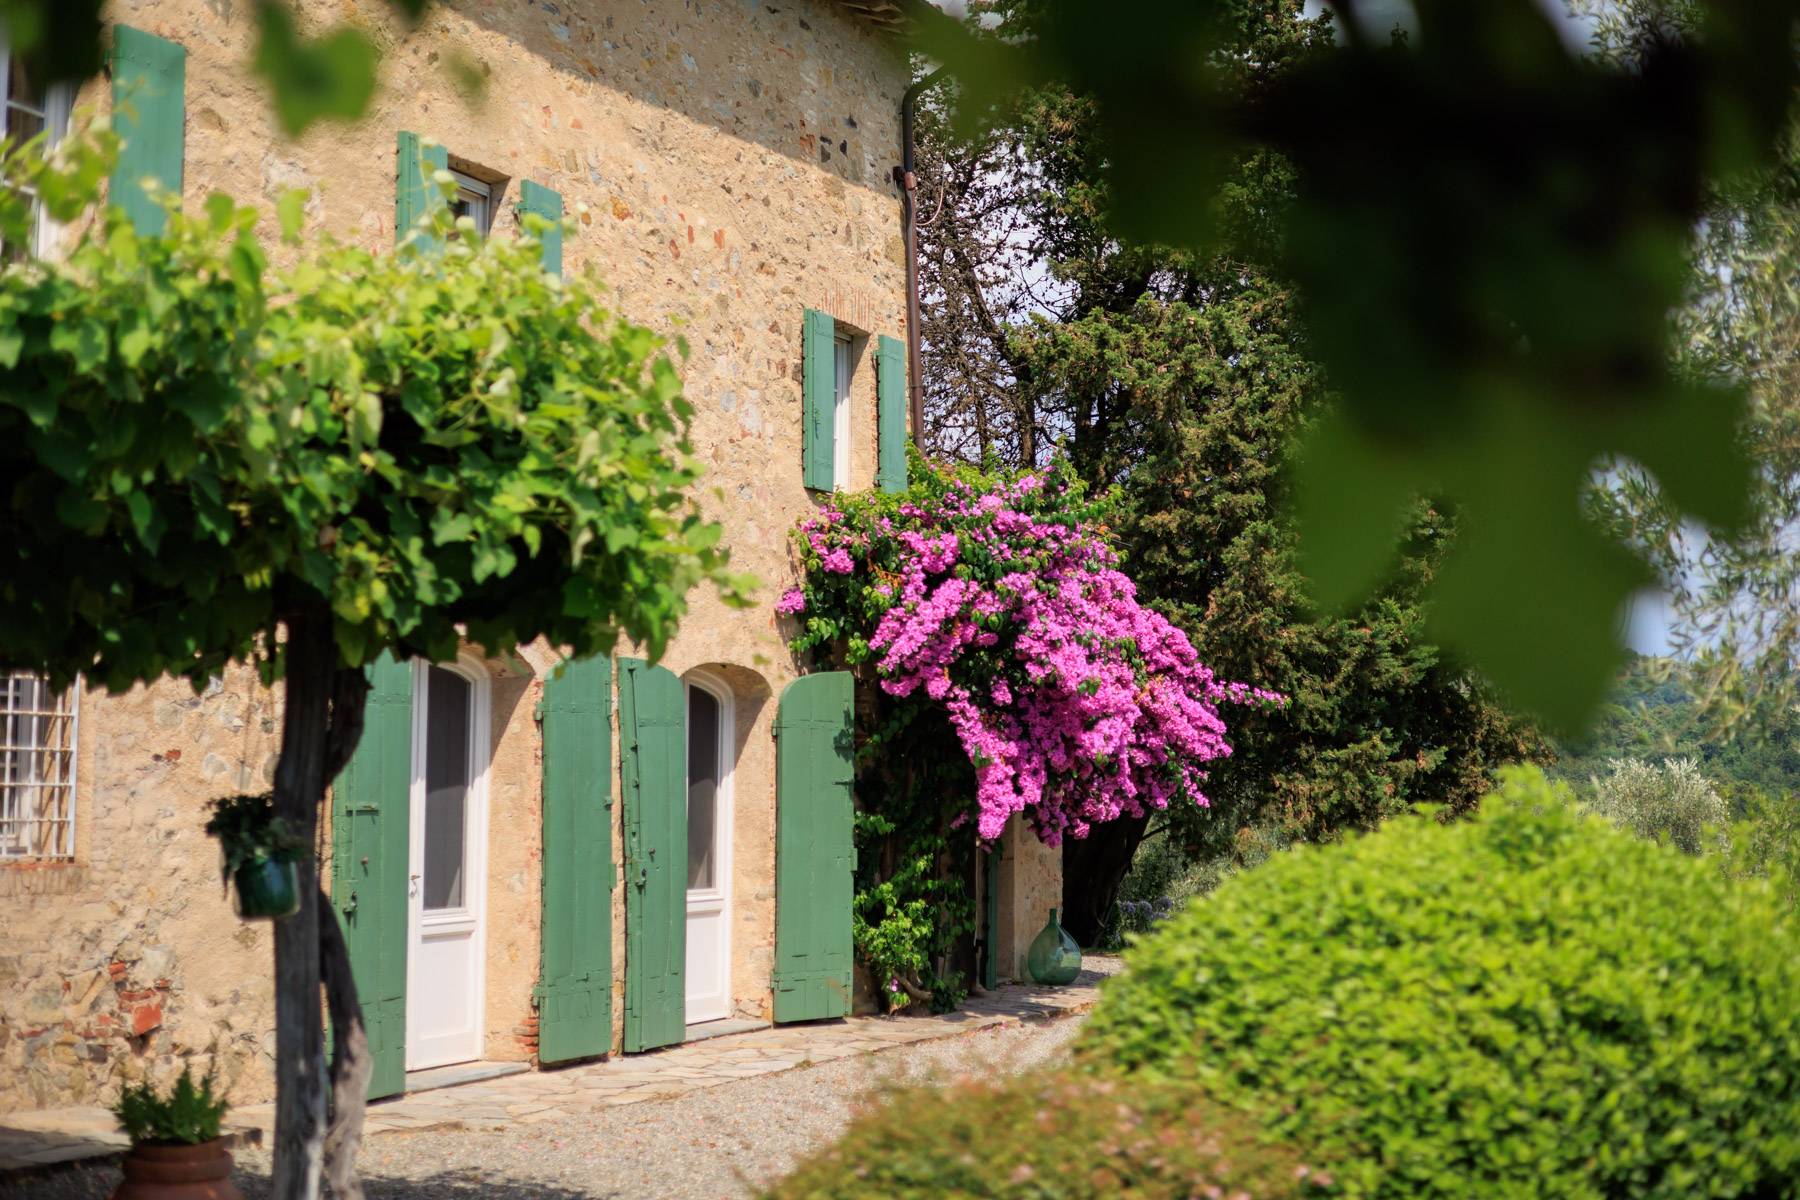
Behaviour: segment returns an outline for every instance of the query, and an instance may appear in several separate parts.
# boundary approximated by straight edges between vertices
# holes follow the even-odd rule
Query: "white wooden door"
[[[412,1070],[478,1059],[482,1050],[483,920],[486,854],[487,691],[485,673],[477,662],[449,667],[421,664],[415,666],[415,718],[410,836],[409,913],[406,1068]]]
[[[689,1025],[728,1017],[731,1011],[729,915],[732,719],[730,692],[721,682],[696,672],[687,678],[687,789],[688,875],[685,968],[685,1020]]]

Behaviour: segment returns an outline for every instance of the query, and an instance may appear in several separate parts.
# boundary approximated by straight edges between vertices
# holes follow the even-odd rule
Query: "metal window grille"
[[[74,856],[76,744],[78,719],[77,686],[55,693],[44,678],[28,672],[0,672],[0,859],[66,859]]]

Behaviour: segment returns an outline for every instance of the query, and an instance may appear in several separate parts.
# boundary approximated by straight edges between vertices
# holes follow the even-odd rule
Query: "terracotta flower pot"
[[[111,1200],[243,1200],[243,1193],[231,1182],[233,1160],[221,1138],[194,1145],[134,1145],[122,1160],[124,1180],[113,1193]]]

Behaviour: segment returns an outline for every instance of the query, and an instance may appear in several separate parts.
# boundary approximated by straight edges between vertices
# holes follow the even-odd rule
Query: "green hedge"
[[[1287,1151],[1257,1144],[1257,1135],[1242,1118],[1214,1111],[1189,1084],[1110,1081],[1065,1070],[1041,1070],[1004,1083],[964,1082],[941,1090],[924,1086],[899,1092],[855,1120],[842,1140],[803,1164],[766,1194],[769,1200],[1178,1200],[1208,1197],[1237,1200],[1302,1200],[1329,1195],[1330,1171],[1304,1164]]]
[[[1108,989],[1080,1043],[1084,1061],[1195,1080],[1214,1098],[1259,1115],[1270,1135],[1333,1160],[1344,1195],[1412,1200],[1424,1197],[1800,1197],[1800,938],[1766,885],[1726,881],[1715,864],[1644,842],[1579,813],[1535,770],[1517,770],[1473,821],[1446,825],[1414,818],[1345,844],[1297,849],[1231,881],[1128,952],[1128,971]]]

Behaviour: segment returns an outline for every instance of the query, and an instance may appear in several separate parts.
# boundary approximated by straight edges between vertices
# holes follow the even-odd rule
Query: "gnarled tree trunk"
[[[274,812],[309,849],[299,865],[304,879],[298,912],[274,923],[277,1104],[274,1134],[272,1196],[277,1200],[317,1200],[322,1178],[326,1112],[322,1023],[320,1017],[320,923],[322,911],[316,854],[319,804],[325,788],[330,700],[336,658],[329,613],[320,606],[311,606],[287,619],[284,722],[274,789]]]
[[[330,1123],[324,1142],[325,1177],[338,1200],[363,1200],[364,1192],[354,1166],[360,1145],[368,1090],[373,1064],[346,941],[327,894],[320,888],[321,961],[329,1018],[334,1032],[331,1065]],[[340,668],[334,678],[327,746],[326,782],[329,786],[347,765],[362,737],[369,684],[363,671]]]
[[[301,889],[301,910],[275,924],[277,1091],[272,1194],[278,1200],[316,1200],[327,1178],[336,1197],[360,1200],[364,1194],[355,1169],[372,1061],[346,943],[319,876],[318,858],[310,853],[300,866],[308,881]],[[275,812],[309,848],[317,844],[318,819],[327,787],[347,763],[361,737],[368,684],[361,671],[336,669],[338,657],[328,612],[321,607],[294,614],[287,622],[284,725],[275,783]],[[326,1069],[319,999],[323,982],[334,1035],[330,1071],[330,1125],[327,1129]]]

